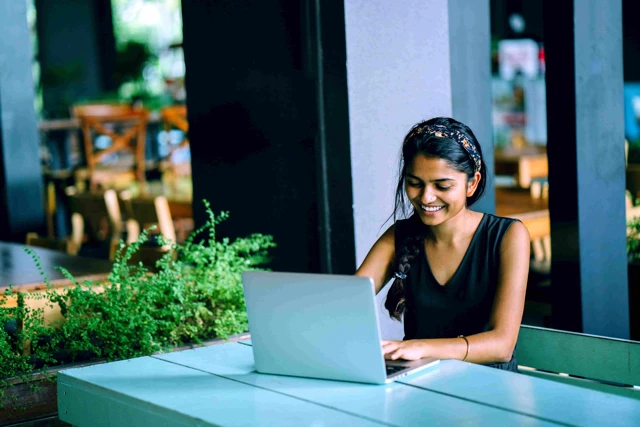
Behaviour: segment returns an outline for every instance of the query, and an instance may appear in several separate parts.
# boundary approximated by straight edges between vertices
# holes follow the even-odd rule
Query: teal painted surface
[[[467,399],[484,404],[496,406],[520,413],[534,415],[542,418],[575,425],[588,426],[617,425],[624,426],[637,425],[640,418],[640,405],[636,400],[547,380],[455,360],[446,360],[441,362],[437,375],[417,377],[401,382],[426,389]]]
[[[554,381],[579,387],[595,390],[620,396],[635,399],[640,402],[640,388],[626,387],[611,385],[597,381],[566,376],[557,374],[534,370],[522,369],[519,374],[528,375],[546,380]]]
[[[315,402],[356,415],[394,425],[409,425],[440,423],[444,425],[470,424],[487,425],[546,425],[543,420],[525,416],[448,396],[397,383],[386,385],[373,385],[314,379],[259,374],[255,372],[251,347],[239,344],[227,344],[160,355],[154,357],[198,369],[249,385],[276,391],[283,394]],[[439,375],[437,365],[413,376],[427,378]]]
[[[187,426],[192,424],[193,418],[185,414],[176,413],[167,409],[147,404],[141,404],[134,399],[129,399],[109,394],[106,390],[93,389],[89,390],[83,386],[73,386],[59,380],[58,385],[59,404],[58,409],[60,419],[75,426],[109,427],[114,426],[136,426],[150,425],[157,427]]]
[[[552,372],[561,372],[583,377],[625,384],[640,385],[640,342],[583,334],[529,326],[521,326],[518,341],[518,361],[520,365]]]
[[[149,357],[140,358],[63,371],[58,376],[61,391],[58,395],[61,420],[79,426],[93,426],[155,425],[155,421],[165,425],[220,425],[224,426],[283,425],[297,426],[304,425],[322,426],[329,425],[369,426],[380,424],[311,403],[188,368]]]
[[[635,400],[524,375],[457,361],[443,361],[437,366],[390,385],[374,385],[259,374],[254,371],[252,348],[238,342],[64,371],[59,374],[60,419],[78,426],[157,425],[421,425],[441,424],[446,425],[536,425],[565,424],[587,426],[594,425],[636,425],[640,417],[640,404]]]

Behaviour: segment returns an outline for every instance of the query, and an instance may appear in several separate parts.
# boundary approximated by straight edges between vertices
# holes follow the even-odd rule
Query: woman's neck
[[[477,227],[476,218],[476,212],[472,211],[467,208],[463,208],[457,215],[438,225],[429,227],[429,231],[427,238],[437,244],[441,244],[449,246],[454,246],[459,242],[467,240],[469,235],[474,233]]]

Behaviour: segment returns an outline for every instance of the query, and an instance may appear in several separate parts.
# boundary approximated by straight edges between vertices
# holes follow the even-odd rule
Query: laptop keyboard
[[[403,366],[386,365],[386,371],[387,375],[391,375],[405,369],[407,368]]]

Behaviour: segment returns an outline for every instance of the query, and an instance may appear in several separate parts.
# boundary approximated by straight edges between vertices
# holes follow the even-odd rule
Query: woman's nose
[[[426,204],[433,202],[436,200],[436,196],[431,191],[427,190],[425,190],[423,194],[422,201]]]

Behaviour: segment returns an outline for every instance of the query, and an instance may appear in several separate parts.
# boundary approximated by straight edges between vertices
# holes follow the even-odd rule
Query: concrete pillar
[[[44,232],[43,184],[39,152],[39,144],[34,104],[34,84],[32,74],[32,47],[26,15],[26,1],[5,1],[0,3],[0,27],[4,30],[0,41],[0,240],[23,242],[28,231]]]
[[[547,106],[550,210],[552,251],[552,327],[593,334],[629,339],[629,321],[628,272],[626,252],[624,123],[623,106],[622,15],[621,0],[577,0],[573,2],[544,2],[544,32],[547,63]]]
[[[400,0],[391,2],[384,0],[345,0],[345,14],[347,49],[347,61],[356,258],[359,266],[375,241],[391,223],[388,219],[393,209],[400,151],[403,138],[412,125],[421,120],[436,116],[451,116],[468,124],[480,140],[488,164],[492,165],[490,72],[489,1],[468,2],[449,0]],[[383,337],[400,339],[403,335],[402,326],[397,322],[392,322],[382,307],[381,316]],[[487,185],[487,198],[480,210],[493,212],[495,208],[493,185]],[[386,295],[386,289],[378,295],[380,308]]]

